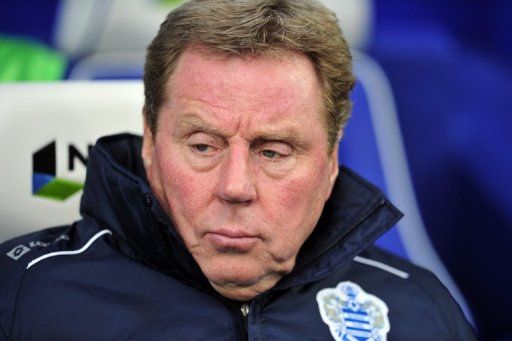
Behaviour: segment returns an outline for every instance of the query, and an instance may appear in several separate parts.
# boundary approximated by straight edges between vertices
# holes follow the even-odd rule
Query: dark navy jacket
[[[348,283],[353,293],[356,284],[370,298],[366,301],[346,301],[335,295],[327,296],[323,314],[339,322],[343,314],[345,322],[338,324],[333,333],[351,332],[365,340],[368,324],[382,324],[375,312],[386,315],[386,311],[376,309],[375,301],[380,300],[386,306],[389,323],[388,340],[473,340],[473,334],[461,311],[448,292],[432,274],[371,246],[374,240],[397,222],[402,214],[383,197],[381,192],[348,169],[343,168],[318,225],[299,253],[296,267],[271,290],[244,304],[225,299],[214,291],[187,250],[150,191],[140,158],[141,138],[124,134],[101,139],[91,152],[81,207],[83,219],[69,226],[49,229],[13,239],[0,246],[0,340],[326,340],[333,339],[330,327],[322,318],[317,297],[318,292],[327,288],[334,289],[340,283]],[[357,323],[350,324],[352,317]]]

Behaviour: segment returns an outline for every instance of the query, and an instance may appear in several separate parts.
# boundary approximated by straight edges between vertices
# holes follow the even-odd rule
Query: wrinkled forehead
[[[264,53],[239,55],[216,52],[201,46],[190,46],[180,57],[166,87],[166,102],[178,100],[184,98],[207,102],[220,108],[238,106],[241,110],[262,109],[269,111],[274,107],[278,109],[289,109],[293,106],[304,106],[313,100],[318,107],[318,111],[322,111],[320,82],[313,64],[305,54],[286,50]]]

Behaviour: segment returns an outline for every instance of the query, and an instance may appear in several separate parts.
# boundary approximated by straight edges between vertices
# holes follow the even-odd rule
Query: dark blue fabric
[[[2,339],[25,340],[169,339],[174,340],[258,340],[331,339],[329,327],[322,321],[315,295],[322,289],[335,287],[341,281],[357,283],[367,292],[378,297],[388,306],[391,329],[387,337],[393,340],[473,340],[472,331],[459,308],[447,291],[432,274],[392,255],[369,246],[374,240],[396,222],[401,215],[382,195],[380,191],[349,170],[343,169],[317,228],[305,244],[297,260],[296,268],[275,287],[251,301],[246,325],[240,309],[243,303],[227,300],[213,290],[186,251],[153,197],[149,196],[140,158],[140,138],[128,135],[121,135],[103,139],[91,152],[81,210],[84,218],[73,225],[39,232],[17,238],[0,245],[0,335]],[[408,278],[352,260],[357,255],[379,261],[409,274]],[[29,252],[17,261],[9,256],[9,251],[20,245],[31,245]],[[91,241],[90,247],[81,253],[39,258],[57,251],[80,250]]]

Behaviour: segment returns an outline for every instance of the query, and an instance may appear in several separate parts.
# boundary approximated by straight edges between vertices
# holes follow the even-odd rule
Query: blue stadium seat
[[[473,321],[471,313],[461,293],[432,245],[421,216],[409,171],[399,123],[395,107],[393,94],[386,76],[378,64],[369,57],[361,53],[355,53],[355,72],[357,79],[357,85],[353,94],[354,110],[340,147],[340,162],[346,164],[354,169],[383,189],[391,200],[405,213],[405,217],[398,223],[397,227],[391,230],[377,241],[377,245],[409,260],[434,272],[449,290],[459,303],[470,321]]]
[[[512,183],[509,178],[512,171],[512,117],[509,112],[512,105],[512,68],[497,58],[462,45],[452,38],[442,37],[437,30],[424,40],[413,33],[388,35],[388,39],[396,41],[380,45],[374,54],[385,70],[395,91],[395,98],[402,126],[415,187],[432,241],[450,272],[459,285],[471,307],[481,335],[489,339],[506,339],[512,337],[512,326],[508,311],[512,305],[512,269],[510,265],[512,233]],[[425,29],[421,35],[429,34]]]

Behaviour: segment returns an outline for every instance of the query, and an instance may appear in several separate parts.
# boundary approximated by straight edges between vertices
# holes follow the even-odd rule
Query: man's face
[[[300,248],[315,227],[337,175],[337,149],[329,153],[322,115],[321,88],[312,64],[304,55],[290,52],[279,58],[268,56],[236,57],[220,58],[189,49],[181,57],[171,79],[166,101],[160,112],[158,129],[154,141],[148,127],[145,127],[143,156],[149,182],[160,203],[172,219],[185,244],[215,289],[224,296],[237,300],[248,300],[274,286],[280,278],[292,270]]]

